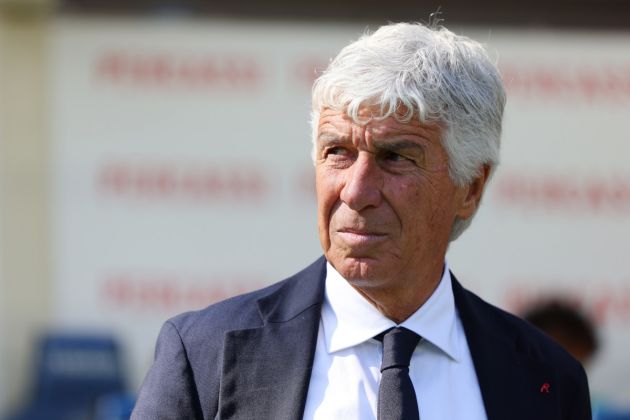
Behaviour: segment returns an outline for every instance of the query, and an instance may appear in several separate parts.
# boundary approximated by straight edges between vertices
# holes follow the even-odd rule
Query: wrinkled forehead
[[[371,108],[365,107],[360,109],[356,116],[349,115],[347,111],[330,108],[324,108],[319,115],[316,124],[317,139],[351,136],[367,132],[374,138],[383,138],[393,136],[413,135],[422,137],[433,138],[441,138],[441,126],[435,122],[421,122],[417,115],[408,120],[402,114],[383,115],[378,108]]]

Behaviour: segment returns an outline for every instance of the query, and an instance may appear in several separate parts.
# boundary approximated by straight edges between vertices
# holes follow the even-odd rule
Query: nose
[[[383,180],[381,171],[373,155],[363,151],[357,158],[351,166],[346,170],[343,188],[342,187],[340,198],[347,206],[356,211],[360,211],[369,207],[376,207],[381,203],[382,197],[381,191]]]

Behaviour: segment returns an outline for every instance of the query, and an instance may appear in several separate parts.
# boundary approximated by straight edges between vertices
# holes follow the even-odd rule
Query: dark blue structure
[[[23,407],[5,419],[8,420],[89,420],[95,416],[95,410],[98,399],[108,395],[124,395],[126,389],[119,345],[112,337],[99,335],[57,334],[47,334],[40,340],[36,357],[34,382],[30,396]]]

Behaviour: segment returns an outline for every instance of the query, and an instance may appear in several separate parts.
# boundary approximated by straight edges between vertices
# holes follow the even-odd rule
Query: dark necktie
[[[395,327],[376,337],[383,342],[383,356],[381,368],[382,377],[379,387],[378,406],[377,405],[378,420],[419,420],[419,414],[417,401],[413,385],[409,376],[409,365],[412,354],[421,337],[410,330],[400,327]]]

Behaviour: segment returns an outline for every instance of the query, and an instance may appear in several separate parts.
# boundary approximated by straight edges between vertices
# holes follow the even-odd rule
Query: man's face
[[[410,281],[422,281],[423,277],[441,271],[452,225],[457,216],[465,218],[471,216],[477,203],[471,206],[469,188],[457,188],[449,178],[447,155],[441,143],[441,128],[437,125],[421,125],[415,117],[410,123],[401,123],[392,117],[382,120],[373,120],[367,124],[358,124],[341,112],[324,109],[320,115],[316,146],[316,186],[318,202],[318,219],[320,240],[327,259],[353,286],[363,288],[378,287],[382,288],[403,287]],[[362,110],[367,117],[368,110]]]

